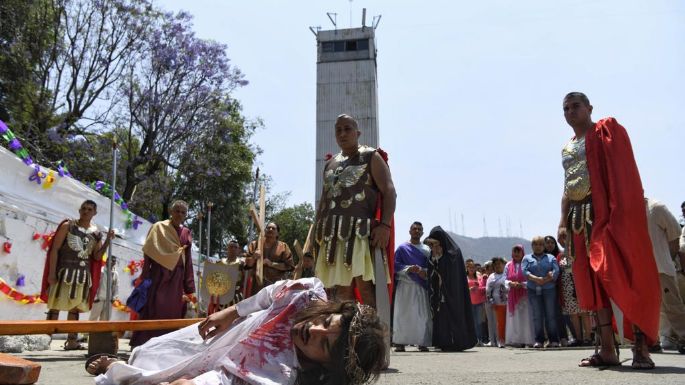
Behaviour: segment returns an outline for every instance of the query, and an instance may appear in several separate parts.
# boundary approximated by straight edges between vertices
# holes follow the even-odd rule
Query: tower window
[[[335,41],[322,42],[322,52],[326,53],[339,52],[364,51],[369,49],[369,39],[359,39],[357,40]]]
[[[322,51],[325,52],[333,52],[335,51],[335,47],[334,42],[323,42],[322,45]]]

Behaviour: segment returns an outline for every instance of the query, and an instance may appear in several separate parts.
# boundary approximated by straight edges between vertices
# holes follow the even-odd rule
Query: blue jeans
[[[536,290],[528,288],[528,299],[533,312],[533,320],[536,343],[544,343],[545,339],[545,328],[550,342],[559,342],[557,318],[556,312],[558,299],[556,293],[556,288],[544,289],[538,294]]]
[[[483,333],[483,319],[484,303],[480,303],[482,304],[472,305],[472,310],[475,329],[476,335],[478,342],[482,342],[483,340],[482,331]]]

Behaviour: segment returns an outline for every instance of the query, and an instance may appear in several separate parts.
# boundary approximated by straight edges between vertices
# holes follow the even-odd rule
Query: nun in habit
[[[431,256],[429,262],[430,299],[433,318],[433,331],[432,336],[433,346],[444,351],[462,351],[474,347],[477,341],[472,314],[470,297],[467,284],[466,273],[463,257],[460,249],[454,241],[441,227],[437,226],[432,229],[428,238],[424,241],[431,249]]]

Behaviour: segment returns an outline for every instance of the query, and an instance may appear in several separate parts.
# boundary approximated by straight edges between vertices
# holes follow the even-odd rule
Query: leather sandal
[[[602,324],[592,328],[595,336],[595,353],[589,357],[582,359],[578,366],[583,367],[600,367],[621,366],[619,345],[614,336],[614,344],[616,356],[616,362],[610,362],[603,358],[599,353],[601,343],[601,339],[599,329],[606,327],[612,327],[611,322],[606,324]]]
[[[631,368],[637,370],[651,370],[655,368],[655,364],[653,360],[649,356],[648,352],[646,357],[644,354],[644,345],[645,337],[643,333],[638,329],[634,330],[635,340],[633,348],[631,349],[633,353],[633,360],[631,364]]]
[[[604,359],[599,353],[595,353],[589,357],[582,359],[578,366],[581,367],[601,367],[622,366],[620,361],[613,362],[609,362]],[[584,364],[585,361],[588,364]]]
[[[86,348],[79,342],[75,339],[71,339],[71,340],[67,339],[64,344],[62,348],[66,351],[79,350],[85,350]]]

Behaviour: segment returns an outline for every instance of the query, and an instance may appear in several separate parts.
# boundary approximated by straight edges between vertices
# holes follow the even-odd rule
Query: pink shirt
[[[468,277],[468,283],[471,301],[472,305],[477,305],[485,302],[486,298],[486,279],[483,279],[483,276],[479,276],[475,279]],[[473,287],[477,289],[470,289]]]

